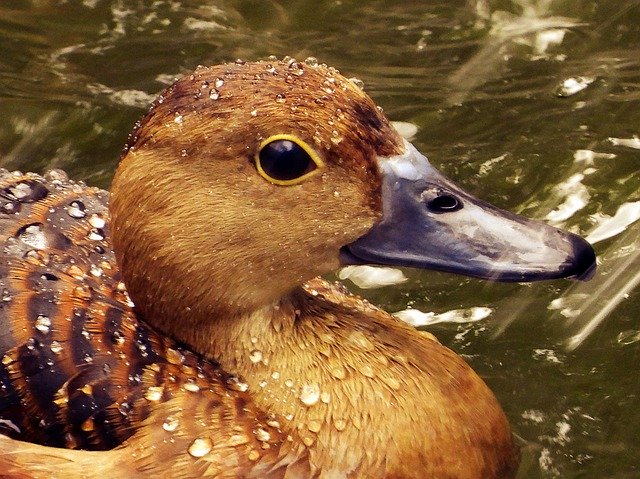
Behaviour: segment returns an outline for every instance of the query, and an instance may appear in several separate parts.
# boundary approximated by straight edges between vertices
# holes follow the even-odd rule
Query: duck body
[[[71,181],[56,170],[45,175],[0,173],[0,195],[6,201],[0,221],[2,302],[0,321],[0,478],[98,477],[393,478],[506,478],[514,476],[518,461],[507,420],[492,392],[464,361],[447,348],[338,286],[316,277],[345,263],[375,262],[456,270],[445,238],[432,238],[433,250],[426,260],[405,244],[400,254],[380,239],[391,231],[392,216],[415,197],[435,208],[435,225],[442,225],[452,198],[464,205],[464,223],[481,217],[466,195],[428,169],[398,135],[368,97],[332,68],[289,61],[244,63],[199,69],[164,91],[131,135],[109,194]],[[593,256],[577,238],[537,224],[530,228],[547,232],[541,244],[551,262],[529,255],[523,264],[502,253],[490,270],[481,251],[460,262],[463,274],[511,280],[579,275],[592,266]],[[446,201],[429,199],[435,182],[449,193]],[[507,215],[506,220],[516,236],[529,229]],[[410,199],[387,198],[403,189]],[[440,228],[454,232],[462,243],[465,235],[446,225]],[[466,242],[478,249],[475,236]]]

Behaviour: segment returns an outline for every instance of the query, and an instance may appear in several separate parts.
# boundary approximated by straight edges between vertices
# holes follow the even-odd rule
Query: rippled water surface
[[[520,478],[640,478],[640,267],[640,0],[355,1],[229,1],[3,0],[0,4],[0,158],[4,168],[41,171],[56,166],[91,184],[107,187],[128,132],[155,94],[179,75],[201,64],[289,55],[302,59],[310,55],[364,81],[367,90],[392,119],[416,125],[414,143],[439,167],[478,196],[504,207],[586,235],[595,245],[601,265],[597,276],[587,284],[558,281],[530,285],[489,283],[443,274],[404,271],[409,282],[360,292],[391,311],[413,308],[425,313],[419,321],[441,320],[427,328],[467,359],[498,395],[524,448]]]

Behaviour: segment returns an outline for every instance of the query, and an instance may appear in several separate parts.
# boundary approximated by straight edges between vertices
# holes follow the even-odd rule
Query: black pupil
[[[300,146],[293,141],[285,140],[276,140],[264,146],[260,152],[259,157],[260,164],[264,172],[272,178],[278,180],[284,181],[296,179],[313,169],[314,163],[308,153]]]
[[[449,212],[458,210],[462,208],[462,204],[459,199],[454,196],[446,194],[444,194],[434,198],[427,203],[429,209],[434,212]]]

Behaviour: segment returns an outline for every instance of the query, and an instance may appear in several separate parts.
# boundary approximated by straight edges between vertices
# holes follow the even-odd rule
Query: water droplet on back
[[[86,216],[85,207],[84,203],[80,201],[74,201],[69,204],[67,211],[68,215],[74,218],[83,218]]]
[[[162,427],[165,431],[169,432],[173,432],[178,428],[179,424],[179,420],[173,416],[168,416],[165,420]]]
[[[49,333],[51,324],[51,319],[46,316],[40,315],[39,314],[35,322],[35,328],[42,333],[45,334]]]
[[[47,243],[45,235],[41,228],[43,224],[37,223],[32,224],[24,226],[17,231],[16,237],[26,244],[36,249],[40,249],[41,250],[47,248]]]

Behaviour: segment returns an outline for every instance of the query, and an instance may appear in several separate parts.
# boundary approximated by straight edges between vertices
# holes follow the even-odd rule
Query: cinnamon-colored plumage
[[[259,61],[199,69],[164,92],[132,134],[113,183],[111,197],[106,192],[75,183],[56,170],[44,176],[3,172],[0,178],[0,221],[2,302],[0,306],[0,446],[0,478],[138,477],[355,478],[437,478],[484,479],[512,477],[518,461],[506,418],[492,393],[464,361],[442,345],[339,287],[314,277],[337,268],[340,248],[364,235],[381,217],[380,174],[373,158],[401,153],[404,143],[372,101],[338,72],[325,66]],[[254,159],[260,142],[277,133],[293,134],[312,146],[325,165],[319,173],[293,186],[274,185],[257,173]]]

